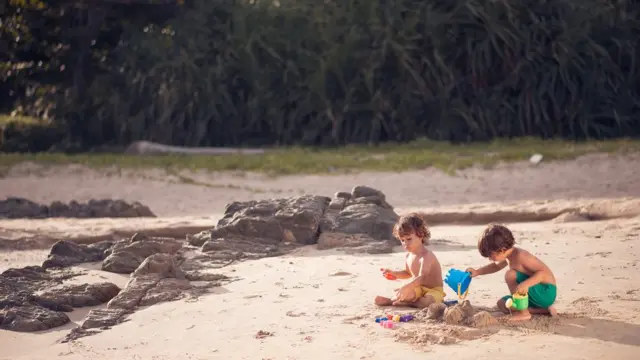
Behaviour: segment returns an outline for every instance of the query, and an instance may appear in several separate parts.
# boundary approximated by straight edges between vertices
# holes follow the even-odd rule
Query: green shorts
[[[529,302],[529,307],[536,308],[547,308],[551,306],[555,301],[557,296],[557,289],[556,285],[552,284],[547,284],[539,283],[529,288],[528,292]],[[529,278],[529,276],[520,272],[516,271],[516,279],[517,285]],[[508,295],[501,298],[504,300],[510,299],[512,295]]]

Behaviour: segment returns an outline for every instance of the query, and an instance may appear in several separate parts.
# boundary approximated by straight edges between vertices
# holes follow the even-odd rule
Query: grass
[[[363,171],[400,171],[435,167],[449,173],[472,166],[490,167],[500,162],[527,161],[532,154],[538,153],[544,155],[543,161],[572,159],[585,154],[594,153],[635,152],[640,150],[640,140],[613,140],[605,141],[571,142],[555,140],[549,141],[527,138],[515,140],[502,140],[489,143],[476,143],[465,145],[453,145],[448,143],[419,140],[405,144],[385,144],[378,146],[349,146],[332,149],[294,148],[284,148],[274,149],[259,155],[182,156],[177,155],[155,156],[142,156],[119,154],[88,153],[75,155],[56,153],[18,154],[0,154],[0,167],[5,169],[24,162],[31,162],[43,165],[81,164],[96,169],[114,167],[124,169],[162,168],[168,170],[250,171],[276,175],[339,173]]]
[[[0,114],[0,127],[12,123],[23,125],[39,125],[48,124],[48,121],[32,117],[19,115],[13,116],[4,114]]]

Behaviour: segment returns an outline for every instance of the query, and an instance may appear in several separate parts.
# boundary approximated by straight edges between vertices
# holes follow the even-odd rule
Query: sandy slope
[[[130,321],[97,335],[66,344],[55,344],[69,329],[57,329],[38,335],[0,332],[0,345],[3,359],[195,359],[400,359],[408,356],[412,358],[503,359],[515,357],[523,360],[550,357],[557,360],[582,359],[637,359],[640,349],[640,274],[640,219],[575,224],[529,223],[513,225],[520,244],[543,258],[551,267],[559,280],[559,308],[561,312],[583,313],[590,319],[564,319],[560,325],[553,326],[540,322],[538,330],[502,328],[496,335],[455,345],[428,345],[424,348],[394,340],[395,330],[383,330],[372,321],[379,313],[370,302],[377,293],[390,293],[397,284],[381,278],[378,269],[382,266],[401,266],[402,254],[370,256],[350,256],[335,252],[320,252],[309,246],[290,256],[242,263],[225,268],[221,272],[243,278],[193,302],[181,301],[157,305],[134,314]],[[485,264],[474,247],[474,239],[482,227],[439,226],[433,229],[434,241],[433,249],[446,269]],[[501,273],[474,280],[470,299],[474,304],[490,306],[506,292]],[[259,330],[273,332],[273,336],[262,339],[253,338]],[[73,313],[74,320],[80,321],[85,309]],[[407,328],[420,326],[412,323]]]
[[[42,168],[31,164],[13,168],[6,177],[0,179],[0,199],[9,196],[21,196],[37,202],[49,203],[55,200],[66,201],[86,201],[92,198],[122,198],[128,201],[141,201],[159,216],[209,215],[222,212],[228,202],[268,198],[307,193],[330,196],[337,191],[348,191],[355,185],[367,185],[377,188],[385,193],[390,204],[396,207],[431,207],[493,202],[590,198],[610,198],[640,196],[640,154],[622,156],[592,155],[582,157],[574,161],[542,163],[536,166],[525,163],[507,165],[491,170],[477,168],[464,170],[454,177],[433,169],[395,173],[365,173],[345,175],[306,175],[271,178],[255,174],[232,175],[217,173],[182,173],[183,176],[200,184],[189,184],[161,171],[118,171],[96,172],[77,166]]]

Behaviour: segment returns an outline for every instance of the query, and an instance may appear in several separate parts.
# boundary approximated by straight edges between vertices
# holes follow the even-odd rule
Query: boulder
[[[43,268],[59,268],[68,267],[76,264],[101,261],[105,259],[107,255],[107,251],[113,244],[113,242],[105,241],[94,244],[88,245],[77,244],[70,241],[61,240],[57,242],[51,247],[49,255],[42,265]]]
[[[116,243],[109,250],[110,254],[105,258],[102,264],[102,270],[116,273],[129,274],[138,268],[147,257],[157,254],[176,254],[182,247],[182,242],[171,238],[150,238],[136,234],[130,240]]]
[[[304,245],[313,244],[317,241],[318,229],[322,215],[330,200],[329,197],[304,195],[302,196],[258,201],[234,202],[227,205],[224,216],[218,223],[216,227],[210,231],[208,235],[198,235],[190,238],[190,244],[197,246],[201,246],[210,239],[227,238],[248,238],[258,243],[275,245],[286,242]]]
[[[379,243],[374,247],[374,252],[390,252],[395,243],[392,233],[393,227],[398,220],[399,216],[387,202],[384,194],[378,190],[364,186],[355,186],[349,194],[340,192],[335,194],[324,214],[320,226],[320,233],[318,241],[318,249],[325,249],[343,247],[352,249],[376,242]]]

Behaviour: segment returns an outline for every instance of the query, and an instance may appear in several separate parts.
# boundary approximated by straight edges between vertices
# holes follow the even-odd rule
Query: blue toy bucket
[[[463,296],[467,291],[472,280],[470,272],[466,272],[455,269],[450,269],[444,279],[445,283],[459,296]]]

